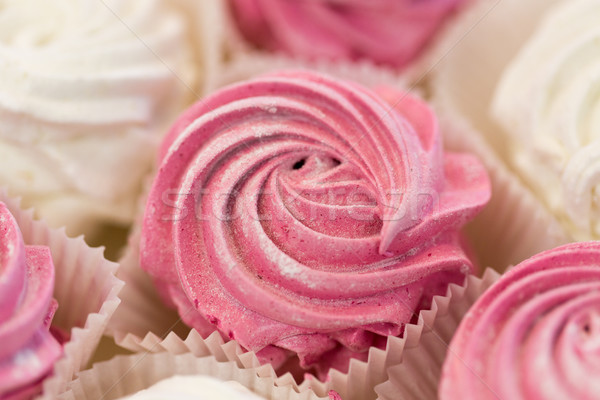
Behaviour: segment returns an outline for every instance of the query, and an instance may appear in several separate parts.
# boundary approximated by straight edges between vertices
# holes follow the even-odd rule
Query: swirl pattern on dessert
[[[251,42],[261,47],[271,50],[281,50],[296,56],[312,58],[318,57],[353,60],[367,58],[377,63],[400,67],[406,64],[417,55],[447,16],[460,4],[463,0],[434,0],[417,2],[410,0],[377,0],[368,2],[357,0],[344,1],[330,0],[293,1],[287,0],[229,0],[232,14],[240,31]]]
[[[191,40],[187,35],[185,18],[178,9],[155,0],[144,1],[132,0],[118,1],[62,0],[48,4],[31,0],[3,2],[0,11],[0,156],[3,160],[0,181],[24,196],[27,204],[35,204],[45,217],[52,220],[65,210],[52,206],[61,198],[66,198],[71,212],[80,207],[88,214],[112,221],[127,222],[131,220],[140,178],[150,168],[153,150],[172,117],[183,109],[191,99],[188,87],[195,87],[196,72],[189,67],[192,60]],[[72,220],[62,215],[61,225]]]
[[[53,299],[54,279],[54,266],[48,248],[43,246],[25,246],[17,223],[5,205],[0,202],[0,344],[0,394],[19,398],[17,394],[22,390],[28,390],[50,372],[54,363],[62,353],[62,347],[48,330],[57,305]]]
[[[512,269],[479,298],[464,318],[451,344],[443,370],[440,392],[440,399],[546,399],[596,399],[600,386],[595,378],[600,372],[600,246],[599,242],[582,242],[563,246],[532,257]]]
[[[458,229],[486,203],[490,194],[488,178],[479,161],[469,155],[443,154],[435,118],[426,104],[406,94],[384,91],[385,97],[400,96],[395,110],[366,88],[308,72],[287,72],[266,76],[223,89],[189,109],[175,124],[162,146],[162,162],[146,204],[141,243],[141,266],[153,276],[164,295],[177,305],[184,320],[199,329],[207,329],[205,320],[233,339],[277,364],[285,355],[280,348],[297,352],[305,366],[317,362],[326,351],[334,351],[340,344],[354,352],[363,352],[380,336],[397,335],[416,310],[428,303],[432,295],[442,293],[449,282],[460,282],[473,266],[459,244]]]
[[[600,4],[593,0],[576,0],[564,3],[549,10],[544,20],[504,73],[496,91],[493,104],[493,114],[514,142],[512,153],[514,163],[519,172],[544,199],[551,209],[569,225],[574,236],[580,240],[600,237],[600,203],[597,191],[600,183],[600,69]]]

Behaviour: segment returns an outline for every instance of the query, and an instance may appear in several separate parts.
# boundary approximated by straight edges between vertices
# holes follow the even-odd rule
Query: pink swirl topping
[[[412,60],[427,43],[447,16],[464,0],[369,0],[229,0],[232,14],[239,29],[247,40],[260,47],[273,51],[282,50],[294,56],[313,58],[344,59],[352,60],[367,58],[377,63],[400,67]]]
[[[8,398],[13,399],[28,398],[32,395],[31,388],[42,378],[50,372],[53,364],[62,353],[62,348],[49,331],[50,323],[57,306],[56,301],[52,298],[54,286],[54,267],[48,248],[43,246],[25,246],[17,222],[4,204],[0,202],[0,399]]]
[[[292,353],[298,354],[304,367],[316,364],[325,371],[330,363],[344,370],[347,357],[366,352],[370,346],[383,344],[382,337],[399,334],[417,310],[429,304],[432,295],[443,293],[449,282],[460,282],[473,267],[460,246],[458,229],[486,203],[491,193],[487,176],[479,161],[468,155],[443,154],[435,118],[427,106],[411,96],[387,90],[385,96],[401,98],[394,110],[374,93],[356,85],[308,72],[287,72],[267,76],[225,88],[189,109],[177,122],[163,143],[160,167],[146,205],[141,244],[141,266],[153,276],[164,296],[177,306],[183,319],[204,333],[216,329],[278,366]]]
[[[439,399],[526,399],[530,400],[571,399],[597,399],[600,392],[600,324],[600,241],[566,245],[534,256],[512,269],[479,298],[462,322],[453,340],[444,366]]]

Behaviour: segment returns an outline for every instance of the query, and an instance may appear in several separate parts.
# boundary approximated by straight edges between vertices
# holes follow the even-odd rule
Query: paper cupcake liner
[[[117,276],[126,283],[120,294],[121,303],[115,312],[107,328],[107,332],[118,341],[127,333],[142,336],[149,332],[163,337],[173,330],[185,334],[189,329],[181,322],[176,310],[167,307],[159,296],[149,275],[139,267],[139,233],[135,227],[135,232],[130,238],[125,254],[119,261],[121,267]]]
[[[418,327],[407,332],[407,341],[412,344],[405,346],[401,355],[401,360],[395,365],[391,365],[388,369],[389,380],[375,387],[375,391],[381,400],[430,400],[437,400],[437,389],[444,360],[452,337],[463,317],[471,306],[480,296],[483,292],[499,279],[501,275],[492,269],[487,269],[481,278],[470,276],[462,287],[454,284],[450,285],[446,297],[435,296],[431,309],[420,313]]]
[[[347,374],[334,369],[330,370],[328,379],[324,382],[310,376],[298,386],[290,373],[276,378],[277,386],[290,386],[299,391],[311,389],[319,396],[326,397],[331,390],[335,391],[345,400],[367,400],[376,398],[375,387],[388,380],[388,368],[400,364],[403,359],[403,350],[419,346],[421,333],[425,331],[431,326],[436,314],[452,314],[455,318],[454,324],[448,328],[444,337],[449,338],[468,306],[457,300],[457,293],[465,293],[462,298],[473,302],[480,292],[473,289],[476,277],[470,277],[466,288],[451,284],[446,297],[436,296],[431,310],[422,311],[417,324],[406,324],[404,337],[388,337],[386,349],[370,348],[367,362],[351,359]],[[145,291],[141,290],[124,297],[123,303],[126,307],[117,311],[122,320],[118,323],[112,322],[112,332],[118,345],[130,351],[138,353],[164,353],[179,354],[190,353],[197,357],[211,356],[222,362],[234,362],[239,368],[255,368],[261,365],[255,353],[246,351],[234,340],[224,339],[218,332],[214,332],[205,339],[195,330],[190,330],[188,334],[177,334],[169,329],[172,322],[178,318],[174,311],[169,311],[170,317],[163,316],[155,310],[155,305],[164,308],[154,290]],[[482,280],[488,286],[499,274],[489,269]],[[271,365],[264,365],[263,368],[268,368],[271,374],[276,375]],[[454,306],[449,310],[449,303],[451,299],[461,307]],[[134,315],[143,321],[143,325],[131,319]],[[132,265],[123,265],[124,270],[132,270]],[[133,287],[127,284],[124,292]]]
[[[103,334],[96,348],[94,353],[86,365],[86,369],[91,367],[95,363],[106,361],[118,355],[127,355],[132,354],[132,352],[119,346],[118,347],[114,341],[114,338]]]
[[[64,344],[62,357],[55,364],[52,375],[45,379],[42,384],[43,392],[37,399],[53,399],[66,388],[66,384],[85,366],[92,355],[110,318],[120,301],[118,294],[124,283],[115,277],[118,264],[105,260],[102,248],[91,248],[86,245],[82,237],[72,238],[67,237],[63,229],[50,229],[44,221],[34,219],[32,209],[24,210],[20,209],[20,200],[8,196],[5,189],[0,189],[0,200],[6,204],[17,222],[26,244],[33,245],[45,245],[50,248],[55,268],[55,283],[54,296],[59,306],[52,322],[52,326],[70,334],[70,339]]]
[[[239,368],[256,368],[261,365],[254,352],[247,352],[234,340],[225,341],[218,332],[214,332],[204,340],[196,330],[191,330],[186,339],[182,339],[171,331],[164,339],[152,333],[148,333],[144,338],[131,334],[124,334],[118,342],[119,346],[138,353],[162,353],[181,354],[190,353],[197,357],[204,357],[211,356],[222,362],[234,362]],[[395,352],[388,352],[375,348],[371,348],[369,354],[369,360],[367,363],[352,359],[347,375],[336,370],[330,370],[328,381],[322,382],[313,377],[306,380],[298,386],[290,373],[275,378],[277,386],[290,386],[295,390],[301,392],[311,389],[319,396],[326,398],[331,390],[337,392],[344,400],[361,399],[375,399],[374,386],[379,383],[384,382],[387,378],[385,371],[388,365],[392,365],[398,362]],[[395,349],[403,347],[406,339],[398,338],[391,338],[388,342],[388,348]],[[265,364],[260,367],[268,370],[270,375],[277,376],[271,364]]]
[[[256,51],[245,51],[235,55],[214,78],[208,88],[210,92],[223,86],[273,71],[288,69],[310,69],[348,80],[354,81],[370,87],[382,85],[390,85],[397,88],[403,88],[417,90],[417,85],[411,85],[409,79],[402,74],[388,68],[378,66],[365,60],[356,62],[321,60],[312,61],[290,57],[279,53],[271,53]]]
[[[342,373],[334,369],[330,370],[328,380],[324,383],[313,377],[298,385],[289,373],[274,379],[278,386],[289,386],[302,392],[310,388],[319,396],[326,397],[331,390],[337,392],[344,400],[363,399],[375,399],[377,395],[390,399],[405,398],[398,397],[399,389],[408,396],[414,392],[416,397],[405,397],[419,399],[423,393],[435,398],[438,378],[446,349],[452,336],[464,314],[482,292],[501,276],[498,272],[488,268],[481,279],[471,275],[464,286],[450,285],[446,296],[435,296],[431,309],[421,311],[417,324],[407,324],[403,338],[389,337],[385,350],[371,347],[367,363],[352,358],[348,373]],[[172,331],[164,338],[150,332],[143,337],[130,333],[120,335],[117,341],[120,346],[137,353],[151,353],[192,354],[196,357],[205,357],[210,356],[221,362],[234,362],[239,368],[255,368],[261,365],[254,352],[247,352],[234,340],[224,340],[218,332],[214,332],[204,340],[196,330],[191,330],[184,340]],[[269,370],[269,375],[276,376],[272,366],[267,364],[261,367]],[[400,373],[392,372],[400,369]]]
[[[155,172],[147,176],[143,183],[142,195],[138,199],[136,218],[128,239],[128,243],[119,262],[120,267],[117,273],[117,277],[126,283],[119,295],[121,302],[116,310],[107,327],[106,331],[118,344],[128,333],[141,337],[150,332],[163,338],[173,330],[184,337],[190,330],[181,320],[176,310],[166,306],[160,297],[150,276],[139,265],[139,248],[143,215],[148,194],[150,190]]]
[[[197,357],[190,353],[176,355],[164,352],[157,354],[139,354],[127,356],[119,356],[105,362],[95,364],[92,369],[81,372],[77,379],[69,383],[69,390],[57,398],[61,400],[94,400],[98,399],[109,400],[132,394],[146,388],[163,379],[176,375],[206,375],[226,381],[236,381],[255,393],[271,400],[311,400],[322,399],[309,390],[298,392],[290,385],[280,386],[275,384],[276,374],[267,366],[248,368],[240,368],[232,361],[221,362],[214,357]]]

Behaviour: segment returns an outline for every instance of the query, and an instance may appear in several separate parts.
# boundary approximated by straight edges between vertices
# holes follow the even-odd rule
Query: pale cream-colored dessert
[[[492,114],[509,140],[508,156],[510,161],[519,174],[561,221],[576,240],[600,239],[600,115],[600,0],[571,0],[549,9],[534,33],[521,48],[500,77],[492,102]]]
[[[63,0],[47,3],[30,0],[0,2],[0,185],[8,187],[11,193],[23,197],[24,206],[35,206],[38,213],[53,225],[67,225],[69,233],[90,232],[99,222],[126,224],[131,221],[142,178],[152,163],[155,146],[166,127],[188,102],[196,98],[200,68],[195,66],[194,34],[189,27],[188,6],[180,1],[171,3],[152,0]]]
[[[260,400],[264,398],[255,394],[239,383],[234,381],[224,381],[210,376],[200,375],[177,375],[172,377],[162,380],[148,388],[129,396],[123,397],[118,400],[157,400],[170,399],[193,400]]]

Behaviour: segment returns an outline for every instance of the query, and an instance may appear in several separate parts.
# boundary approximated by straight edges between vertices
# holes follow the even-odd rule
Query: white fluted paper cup
[[[69,383],[69,390],[59,396],[59,400],[95,400],[99,399],[110,400],[133,394],[147,388],[160,381],[178,375],[190,376],[199,375],[215,378],[222,381],[238,383],[253,393],[270,400],[313,400],[322,399],[309,390],[299,392],[290,385],[276,386],[274,372],[266,366],[250,368],[240,368],[232,361],[219,361],[214,357],[197,357],[190,353],[176,355],[172,353],[164,352],[153,354],[144,353],[126,356],[119,356],[105,362],[95,364],[92,369],[84,371],[73,381]]]
[[[0,189],[0,201],[4,202],[17,222],[26,245],[43,245],[49,247],[55,270],[55,285],[53,295],[58,303],[58,308],[52,321],[52,327],[66,334],[67,338],[63,345],[63,354],[55,364],[51,374],[42,383],[42,392],[37,399],[53,399],[66,388],[66,384],[85,366],[94,352],[110,318],[120,302],[118,294],[124,283],[115,277],[118,265],[105,259],[102,248],[90,248],[84,241],[82,237],[70,238],[65,234],[64,228],[58,229],[49,228],[45,221],[33,219],[33,210],[21,210],[20,200],[9,197],[4,189]]]
[[[413,329],[407,332],[413,346],[405,346],[398,362],[388,368],[389,379],[375,388],[379,399],[386,400],[404,399],[409,400],[437,400],[437,390],[442,366],[452,337],[463,317],[471,306],[484,291],[500,278],[500,274],[491,269],[487,269],[481,278],[470,276],[466,281],[464,286],[450,285],[446,296],[435,296],[431,309],[420,313],[417,329]]]

